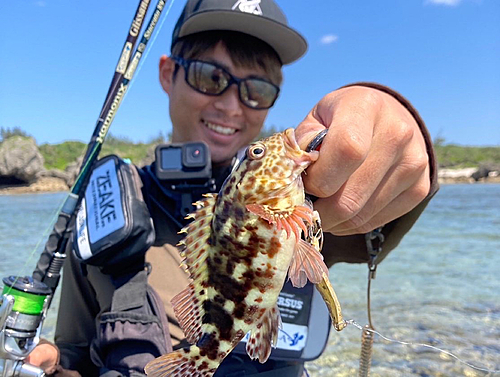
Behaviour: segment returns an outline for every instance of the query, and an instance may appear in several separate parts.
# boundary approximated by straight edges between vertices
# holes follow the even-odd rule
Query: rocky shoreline
[[[69,187],[65,181],[59,178],[47,177],[43,177],[32,183],[28,184],[12,185],[0,185],[0,195],[28,194],[37,193],[60,192],[69,191]]]
[[[0,194],[4,195],[43,192],[49,192],[68,191],[73,184],[79,171],[83,158],[78,159],[67,167],[64,171],[55,169],[48,170],[44,168],[44,160],[38,148],[34,139],[29,137],[14,136],[3,141],[0,145]]]
[[[61,178],[51,177],[41,177],[33,182],[28,184],[10,185],[0,185],[0,195],[9,195],[28,194],[39,193],[62,192],[69,191],[70,188],[65,180]],[[489,176],[476,180],[470,176],[460,175],[460,172],[466,169],[446,169],[455,171],[455,175],[451,176],[448,174],[440,174],[438,180],[440,184],[477,184],[500,183],[500,175]]]

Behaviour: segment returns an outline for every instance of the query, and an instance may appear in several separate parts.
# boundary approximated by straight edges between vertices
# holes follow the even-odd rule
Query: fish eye
[[[250,146],[247,153],[248,157],[252,159],[260,159],[264,156],[265,152],[265,148],[264,145],[260,144],[256,144],[251,146]]]

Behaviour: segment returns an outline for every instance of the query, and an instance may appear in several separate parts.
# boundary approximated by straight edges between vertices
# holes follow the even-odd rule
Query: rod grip
[[[52,260],[55,253],[59,251],[61,247],[64,248],[67,242],[63,242],[64,237],[69,237],[66,233],[71,217],[69,214],[63,213],[61,212],[55,225],[47,241],[38,261],[35,269],[32,275],[34,279],[43,282]],[[64,254],[64,250],[61,250],[61,254]]]

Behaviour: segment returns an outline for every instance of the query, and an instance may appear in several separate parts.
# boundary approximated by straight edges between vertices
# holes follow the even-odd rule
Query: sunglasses
[[[239,98],[242,103],[249,108],[258,110],[271,108],[279,95],[279,87],[264,79],[251,77],[242,79],[232,75],[224,68],[216,64],[199,60],[187,60],[173,55],[172,59],[185,70],[185,80],[188,85],[199,93],[214,96],[222,95],[233,83],[237,84]]]

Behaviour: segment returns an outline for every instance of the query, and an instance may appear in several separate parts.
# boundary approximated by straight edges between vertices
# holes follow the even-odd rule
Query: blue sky
[[[465,145],[500,145],[500,0],[391,0],[371,1],[309,0],[278,0],[291,25],[302,33],[309,42],[309,50],[305,57],[284,69],[285,80],[280,98],[268,117],[265,125],[281,129],[296,126],[323,95],[343,85],[358,81],[373,81],[388,85],[404,94],[421,113],[433,137],[443,137],[447,142]],[[16,0],[2,2],[0,6],[0,22],[2,26],[0,37],[0,127],[20,127],[35,137],[38,143],[56,143],[68,140],[89,141],[138,0]],[[149,53],[136,76],[111,128],[111,133],[140,142],[172,130],[167,108],[168,100],[158,84],[157,63],[161,54],[168,53],[173,26],[184,4],[184,0],[175,0]]]

